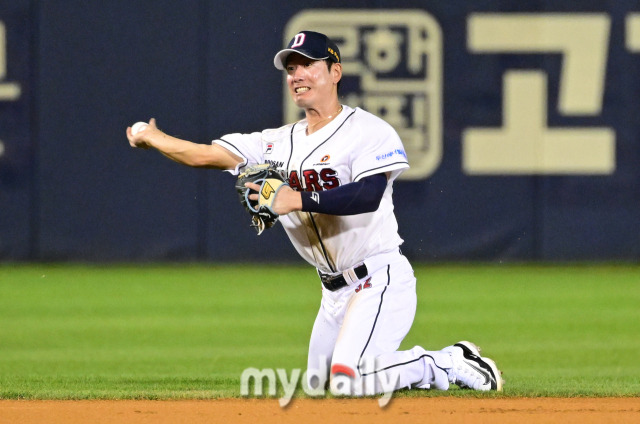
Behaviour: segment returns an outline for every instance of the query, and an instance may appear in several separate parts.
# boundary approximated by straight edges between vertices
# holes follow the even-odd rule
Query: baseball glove
[[[278,192],[284,185],[289,186],[284,177],[276,168],[269,164],[260,164],[248,168],[238,176],[235,187],[238,193],[241,202],[250,214],[252,218],[251,226],[254,227],[259,235],[266,229],[270,228],[278,221],[279,215],[273,211],[272,206],[275,198]],[[260,192],[245,187],[245,183],[252,183],[260,185]],[[258,200],[250,200],[249,195],[258,193],[259,197]]]

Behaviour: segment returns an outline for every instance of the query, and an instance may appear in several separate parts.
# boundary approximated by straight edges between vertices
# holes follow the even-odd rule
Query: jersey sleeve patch
[[[376,155],[376,161],[380,162],[392,159],[404,158],[405,162],[407,159],[408,161],[406,153],[403,149],[392,149],[394,150],[386,151],[384,152]]]

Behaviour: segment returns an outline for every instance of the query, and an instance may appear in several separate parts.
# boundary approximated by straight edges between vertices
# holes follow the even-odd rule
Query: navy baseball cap
[[[281,70],[285,70],[286,60],[290,53],[298,53],[309,58],[316,60],[321,60],[328,59],[336,63],[340,63],[340,53],[336,44],[329,38],[325,35],[321,33],[310,31],[301,31],[293,37],[286,48],[278,52],[274,58],[274,64],[277,69]]]

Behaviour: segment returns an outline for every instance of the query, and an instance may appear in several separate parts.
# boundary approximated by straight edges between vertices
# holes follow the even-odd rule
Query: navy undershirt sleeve
[[[378,209],[380,203],[387,185],[387,178],[385,174],[376,174],[365,178],[357,182],[349,183],[331,190],[315,192],[301,192],[302,202],[302,211],[336,215],[354,215],[364,213],[372,212]]]

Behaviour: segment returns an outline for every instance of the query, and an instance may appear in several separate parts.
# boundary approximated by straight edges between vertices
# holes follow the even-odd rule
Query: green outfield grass
[[[96,398],[205,398],[240,396],[240,376],[245,367],[305,369],[308,338],[319,305],[320,289],[315,271],[309,267],[245,265],[166,265],[150,266],[28,265],[0,264],[0,398],[73,399]],[[410,348],[417,344],[435,350],[465,338],[482,346],[486,355],[493,357],[504,372],[505,388],[503,394],[480,394],[459,390],[444,392],[405,391],[399,396],[640,396],[640,265],[590,265],[578,266],[524,265],[417,265],[419,305],[415,323],[402,348]]]

